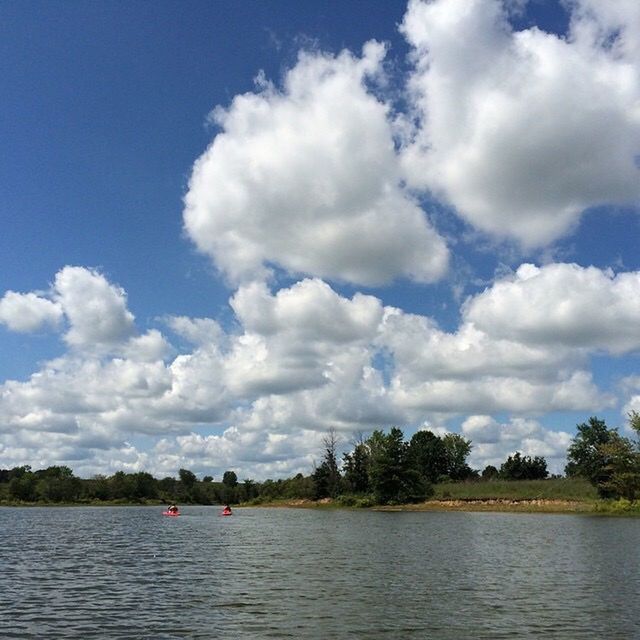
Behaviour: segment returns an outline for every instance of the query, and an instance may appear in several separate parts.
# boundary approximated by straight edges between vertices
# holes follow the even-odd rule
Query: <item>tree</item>
[[[474,473],[468,465],[466,460],[470,453],[472,448],[471,441],[458,434],[447,434],[441,438],[446,452],[446,468],[445,475],[455,481],[463,480],[473,475]]]
[[[499,474],[498,470],[495,466],[491,465],[487,465],[483,471],[481,475],[483,480],[489,480],[498,478]]]
[[[313,473],[314,491],[314,498],[319,499],[328,497],[335,498],[340,492],[341,478],[337,463],[336,453],[337,449],[337,439],[335,430],[332,428],[323,440],[324,448],[323,460]]]
[[[38,479],[36,489],[39,497],[48,502],[72,502],[78,499],[82,489],[80,480],[73,476],[72,470],[66,466],[51,466],[46,469],[38,471],[34,474]]]
[[[147,498],[152,499],[156,498],[158,495],[158,489],[157,482],[151,474],[147,472],[138,472],[134,474],[131,474],[132,494],[133,497],[139,500]]]
[[[404,442],[402,431],[394,426],[387,435],[377,429],[368,440],[370,455],[369,479],[376,501],[382,504],[414,502],[422,500],[429,495],[432,489],[413,465],[408,454],[408,444]]]
[[[606,455],[601,446],[611,443],[615,436],[617,430],[607,428],[606,423],[596,417],[590,417],[587,423],[577,424],[577,433],[568,449],[567,462],[565,469],[566,476],[580,476],[587,479],[598,488],[601,497],[610,497],[610,492],[605,486],[609,478],[609,472],[605,468],[607,464]]]
[[[197,478],[195,474],[189,470],[180,468],[179,471],[179,477],[182,484],[184,488],[188,491],[196,484]]]
[[[237,474],[233,471],[229,470],[224,472],[222,481],[225,486],[231,489],[235,488],[238,484]]]
[[[356,443],[352,453],[345,453],[343,457],[344,481],[348,490],[355,493],[366,493],[370,490],[369,481],[369,471],[370,457],[368,448],[365,442],[361,441]]]
[[[628,413],[628,417],[629,425],[632,430],[636,432],[639,442],[635,445],[640,449],[640,413],[634,410],[633,410]]]
[[[14,476],[9,482],[8,490],[9,496],[15,499],[27,502],[31,502],[36,500],[36,476],[30,472],[26,472],[18,476]]]
[[[439,477],[448,474],[450,465],[450,457],[447,447],[441,438],[430,431],[422,430],[415,433],[412,437],[409,444],[409,455],[414,466],[425,479],[431,482],[437,482]]]
[[[528,480],[543,479],[548,476],[547,465],[546,461],[543,457],[537,456],[533,458],[529,456],[523,456],[517,451],[513,456],[509,456],[506,461],[502,464],[499,473],[500,477],[509,480]]]
[[[604,421],[591,417],[588,422],[577,426],[577,433],[568,450],[568,463],[565,470],[568,475],[579,475],[588,479],[597,489],[601,498],[613,498],[624,497],[632,501],[640,492],[640,444],[620,435],[616,429],[608,429]],[[634,410],[628,414],[630,428],[640,435],[640,415]]]
[[[599,450],[604,459],[603,473],[598,488],[601,493],[613,497],[623,497],[633,502],[640,493],[640,453],[637,446],[630,440],[616,433],[609,442],[600,446]]]

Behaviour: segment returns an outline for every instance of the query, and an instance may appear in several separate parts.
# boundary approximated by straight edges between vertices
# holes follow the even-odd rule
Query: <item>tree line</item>
[[[401,429],[394,427],[387,433],[376,429],[369,437],[359,436],[348,452],[338,459],[338,441],[334,429],[324,438],[321,459],[311,474],[260,482],[249,479],[240,482],[235,471],[227,470],[218,482],[209,475],[200,479],[189,469],[180,469],[177,477],[156,478],[144,471],[132,473],[118,471],[111,476],[97,475],[87,480],[76,477],[68,466],[54,466],[34,471],[27,465],[0,471],[0,502],[49,503],[116,503],[175,502],[185,504],[259,503],[282,499],[336,500],[345,505],[399,504],[422,501],[434,494],[434,484],[445,482],[546,479],[549,475],[546,460],[540,456],[530,457],[518,452],[508,456],[499,468],[488,464],[482,471],[472,469],[467,461],[472,449],[472,441],[457,434],[438,435],[428,430],[417,431],[407,442]],[[601,498],[624,498],[633,502],[640,493],[640,414],[634,411],[629,414],[629,427],[638,435],[638,441],[625,437],[596,417],[578,425],[576,434],[567,452],[566,477],[586,477],[597,489]]]
[[[214,482],[212,476],[204,476],[201,480],[189,469],[179,469],[178,478],[168,477],[157,479],[147,472],[126,473],[119,471],[110,476],[97,475],[89,479],[82,479],[75,476],[68,466],[52,466],[42,470],[33,471],[30,466],[25,465],[6,470],[0,469],[0,501],[34,503],[136,503],[157,502],[191,504],[224,504],[250,501],[258,495],[256,483],[251,480],[239,482],[234,471],[226,471],[220,482]]]

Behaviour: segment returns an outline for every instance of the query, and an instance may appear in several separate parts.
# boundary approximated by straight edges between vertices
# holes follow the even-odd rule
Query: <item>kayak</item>
[[[232,512],[226,512],[224,511],[219,515],[224,516],[229,516],[233,515]]]
[[[162,514],[162,515],[166,516],[175,517],[180,515],[180,512],[167,511],[163,511]]]

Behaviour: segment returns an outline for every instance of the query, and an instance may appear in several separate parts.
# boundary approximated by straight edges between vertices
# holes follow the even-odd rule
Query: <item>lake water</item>
[[[207,638],[393,639],[535,638],[628,640],[640,637],[640,520],[560,515],[466,513],[400,513],[246,508],[236,510],[232,518],[218,517],[219,510],[211,507],[184,507],[181,518],[164,518],[159,507],[0,508],[0,610],[4,614],[1,638]]]

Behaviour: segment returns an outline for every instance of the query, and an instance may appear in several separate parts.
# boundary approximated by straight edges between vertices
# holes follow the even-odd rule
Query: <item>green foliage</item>
[[[236,473],[230,470],[224,472],[222,481],[225,486],[232,489],[238,485],[238,481]]]
[[[543,479],[548,477],[547,464],[544,458],[539,456],[532,458],[529,456],[523,456],[517,451],[513,456],[509,456],[506,461],[502,464],[499,473],[501,478],[509,480],[530,480]]]
[[[337,463],[337,441],[335,432],[332,428],[323,440],[324,446],[324,453],[322,462],[316,469],[313,474],[314,488],[314,495],[315,499],[334,498],[341,492],[341,477]]]
[[[369,480],[375,500],[380,504],[399,504],[423,500],[432,492],[432,488],[412,463],[409,453],[409,446],[404,441],[402,431],[394,426],[387,435],[377,429],[368,440],[370,455]]]
[[[616,430],[607,428],[606,423],[596,417],[590,417],[587,423],[577,424],[577,433],[569,447],[567,457],[568,463],[564,470],[567,476],[581,476],[587,478],[596,486],[602,488],[602,497],[608,497],[607,490],[603,488],[603,484],[608,480],[608,475],[605,470],[606,460],[601,447],[611,442]]]
[[[604,461],[603,473],[600,482],[601,493],[616,497],[621,497],[633,502],[640,493],[640,453],[635,445],[628,439],[621,436],[616,432],[608,443],[600,446],[599,449]]]
[[[179,471],[179,475],[180,481],[184,487],[187,491],[193,487],[197,481],[197,478],[195,474],[189,470],[180,468]]]
[[[640,492],[640,445],[620,435],[617,430],[607,428],[604,421],[591,417],[588,422],[577,426],[578,432],[568,450],[568,464],[566,470],[567,474],[580,475],[588,479],[597,487],[600,498],[623,498],[633,501]],[[633,410],[628,416],[630,426],[640,437],[640,415]]]
[[[412,437],[409,444],[409,455],[411,463],[418,472],[422,475],[425,480],[434,483],[442,476],[449,475],[450,467],[454,466],[450,462],[449,455],[449,451],[443,439],[430,431],[422,430],[415,433]]]
[[[594,510],[598,513],[609,515],[636,515],[640,514],[640,502],[636,501],[631,501],[625,498],[620,498],[616,500],[601,500],[596,502]]]
[[[473,475],[473,472],[466,462],[466,460],[470,453],[472,448],[471,441],[457,434],[446,434],[442,439],[446,452],[446,475],[452,480],[463,480]]]
[[[481,476],[483,480],[490,480],[495,479],[499,477],[499,471],[495,466],[491,465],[487,465],[482,472]]]
[[[343,459],[344,483],[347,491],[355,493],[366,493],[370,490],[369,483],[369,472],[370,458],[368,446],[365,442],[358,442],[355,446],[353,452],[344,454]]]
[[[32,473],[28,472],[23,474],[12,477],[8,484],[8,494],[10,498],[19,501],[31,502],[36,500],[37,495],[36,490],[36,478]]]

